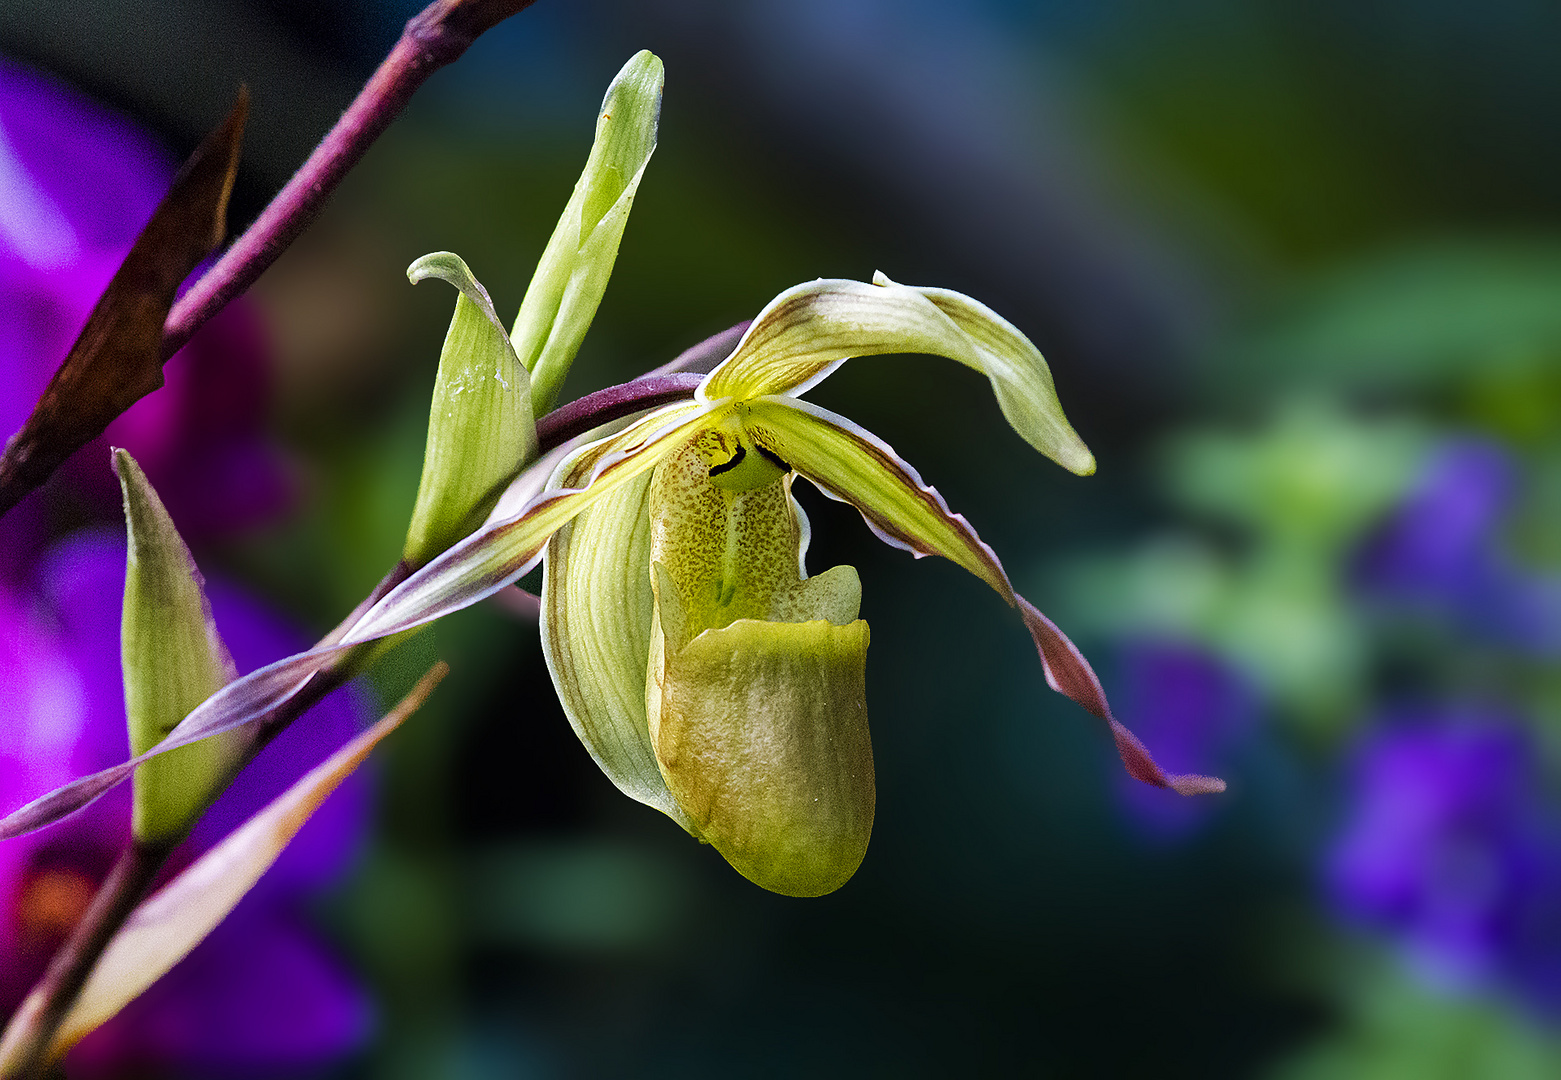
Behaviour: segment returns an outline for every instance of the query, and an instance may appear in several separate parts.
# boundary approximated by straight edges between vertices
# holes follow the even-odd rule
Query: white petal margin
[[[112,939],[58,1029],[48,1059],[55,1060],[157,981],[213,931],[269,868],[316,809],[365,760],[374,747],[416,711],[449,669],[440,661],[384,719],[340,749],[139,906]],[[0,1075],[10,1075],[20,1064],[44,1001],[36,990],[15,1014],[0,1044]]]
[[[891,353],[922,353],[950,358],[988,376],[1005,417],[1018,434],[1040,452],[1076,474],[1093,473],[1095,460],[1065,418],[1048,365],[1034,345],[1007,321],[974,300],[954,291],[903,287],[879,273],[872,284],[843,279],[821,279],[785,290],[763,309],[730,356],[709,375],[697,394],[701,400],[750,399],[770,395],[798,396],[819,383],[848,358]]]
[[[230,683],[191,712],[166,738],[140,755],[57,788],[0,819],[0,840],[34,831],[84,807],[129,776],[134,767],[159,754],[241,726],[290,701],[325,662],[354,647],[424,625],[487,598],[519,578],[537,563],[551,534],[596,502],[650,469],[693,435],[714,410],[707,406],[683,402],[651,414],[616,437],[582,489],[545,492],[528,502],[515,516],[491,522],[420,569],[366,612],[340,640],[273,663]]]
[[[942,555],[976,575],[1012,604],[1015,594],[999,560],[962,515],[954,513],[936,490],[925,483],[915,469],[882,440],[849,419],[806,401],[787,397],[767,397],[743,404],[743,425],[760,445],[772,452],[830,496],[857,507],[874,533],[887,543],[919,556]]]
[[[855,506],[878,537],[919,557],[929,554],[942,555],[984,580],[1020,612],[1040,656],[1048,685],[1106,722],[1127,771],[1135,779],[1188,796],[1224,791],[1224,781],[1196,774],[1169,774],[1160,768],[1144,745],[1113,715],[1096,674],[1076,646],[1048,618],[1015,591],[994,552],[979,537],[963,516],[952,512],[938,492],[924,483],[915,469],[898,456],[888,444],[847,419],[803,400],[770,396],[742,405],[744,425],[757,443],[777,455],[830,496]]]
[[[651,473],[645,472],[558,530],[547,544],[539,626],[545,659],[569,723],[600,769],[625,795],[662,811],[693,833],[693,824],[671,794],[657,764],[650,739],[646,703],[646,677],[655,600],[650,581],[651,537],[648,506]],[[611,438],[584,448],[559,468],[549,487],[572,488],[580,486],[612,443]]]

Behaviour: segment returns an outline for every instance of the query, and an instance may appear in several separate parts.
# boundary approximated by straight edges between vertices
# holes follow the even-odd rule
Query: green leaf
[[[631,58],[609,86],[598,118],[595,141],[586,166],[543,254],[525,296],[511,336],[521,360],[532,375],[537,416],[550,409],[603,297],[640,179],[655,147],[663,83],[663,63],[647,50]]]
[[[216,928],[273,863],[315,810],[367,757],[374,747],[415,712],[448,670],[442,662],[434,666],[390,714],[327,759],[134,910],[110,942],[59,1027],[50,1056],[55,1060],[158,980]],[[15,1068],[44,1002],[36,991],[17,1011],[0,1046],[0,1075]]]
[[[1096,461],[1063,415],[1050,372],[1039,351],[1017,329],[977,301],[954,291],[900,286],[879,273],[872,284],[840,279],[822,279],[781,292],[758,316],[731,356],[712,372],[698,393],[703,400],[748,399],[769,395],[799,395],[820,382],[847,358],[894,353],[922,353],[950,358],[988,376],[1005,417],[1016,432],[1037,450],[1076,474],[1092,474]]]
[[[129,453],[116,449],[112,460],[122,488],[128,535],[127,567],[122,617],[121,647],[125,699],[131,751],[137,755],[162,740],[190,711],[236,676],[234,665],[215,627],[198,570],[160,500]],[[179,841],[227,779],[248,736],[240,730],[182,748],[143,765],[135,772],[133,833],[142,843],[169,844]]]
[[[462,260],[452,253],[440,252],[420,257],[407,271],[414,283],[433,276],[448,282],[460,290],[442,351],[432,399],[422,476],[403,556],[411,566],[420,566],[480,525],[517,472],[537,454],[537,440],[529,374],[519,361],[485,291]]]

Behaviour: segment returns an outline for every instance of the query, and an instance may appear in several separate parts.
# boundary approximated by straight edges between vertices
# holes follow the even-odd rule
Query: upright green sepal
[[[622,68],[608,89],[599,114],[595,138],[586,166],[543,254],[525,296],[511,336],[518,355],[532,375],[536,415],[549,410],[590,325],[605,290],[644,168],[655,148],[664,76],[661,60],[648,51],[640,51]]]
[[[461,259],[450,252],[426,254],[408,268],[408,278],[415,283],[431,276],[444,280],[459,290],[436,376],[422,476],[403,555],[409,564],[418,567],[473,531],[483,521],[513,477],[536,456],[537,445],[530,376],[520,362],[486,292]]]
[[[198,570],[163,505],[134,460],[123,450],[114,450],[114,464],[122,489],[127,524],[128,548],[121,637],[122,667],[131,752],[139,754],[160,741],[195,707],[237,676],[234,665],[215,627]],[[167,844],[180,840],[227,779],[247,736],[241,729],[171,751],[140,766],[134,776],[133,833],[140,842]]]

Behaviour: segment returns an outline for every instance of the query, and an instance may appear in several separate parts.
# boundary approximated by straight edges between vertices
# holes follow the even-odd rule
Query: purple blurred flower
[[[1415,965],[1431,980],[1450,987],[1506,985],[1546,1012],[1561,1011],[1561,841],[1555,809],[1541,798],[1532,742],[1518,725],[1498,714],[1469,709],[1397,716],[1367,737],[1354,755],[1348,818],[1326,861],[1326,884],[1335,906],[1349,920],[1389,931],[1402,942]]]
[[[258,885],[210,937],[161,981],[76,1048],[71,1057],[72,1076],[194,1073],[202,1075],[271,1071],[332,1060],[362,1044],[371,1019],[361,990],[310,932],[299,905],[313,892],[337,878],[350,859],[365,822],[367,791],[354,776],[327,800]],[[128,751],[119,665],[119,610],[124,578],[124,542],[110,535],[88,533],[67,539],[40,560],[34,596],[0,586],[0,709],[8,720],[0,729],[0,800],[12,807],[72,776],[121,761]],[[51,829],[0,846],[0,1005],[13,1008],[36,979],[128,837],[128,789],[120,789]],[[337,691],[268,747],[202,820],[176,860],[181,866],[206,849],[355,734],[359,709],[351,691]],[[241,672],[304,647],[299,633],[237,590],[212,580],[207,583],[214,616]]]
[[[1432,456],[1415,491],[1364,543],[1356,564],[1356,583],[1366,595],[1430,612],[1502,644],[1548,653],[1561,649],[1561,578],[1536,574],[1518,567],[1500,545],[1500,530],[1515,498],[1516,470],[1510,454],[1499,444],[1484,439],[1465,438],[1446,441]]]
[[[1113,695],[1122,718],[1145,742],[1155,747],[1156,757],[1168,772],[1188,771],[1220,762],[1250,729],[1255,715],[1255,698],[1232,669],[1212,653],[1189,643],[1149,640],[1129,644],[1119,653],[1118,686]],[[1219,800],[1182,798],[1172,792],[1148,786],[1119,773],[1115,780],[1121,802],[1133,820],[1149,835],[1167,841],[1184,840],[1202,826],[1224,804]]]
[[[100,108],[40,74],[0,60],[0,438],[17,430],[35,405],[99,295],[170,183],[174,168],[166,153],[128,120]],[[281,459],[263,438],[267,376],[258,322],[243,304],[234,304],[165,366],[166,386],[137,404],[67,466],[72,480],[102,512],[113,513],[119,502],[104,443],[127,447],[139,461],[187,538],[243,527],[275,513],[285,502],[290,484]],[[42,515],[35,499],[32,506],[0,534],[5,552],[38,551]],[[11,555],[7,571],[14,575],[25,568]]]

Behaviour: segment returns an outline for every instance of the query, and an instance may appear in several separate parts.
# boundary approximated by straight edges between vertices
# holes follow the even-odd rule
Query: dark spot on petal
[[[732,470],[742,463],[746,456],[746,447],[739,444],[735,453],[729,460],[719,465],[711,466],[708,474],[713,477]]]

